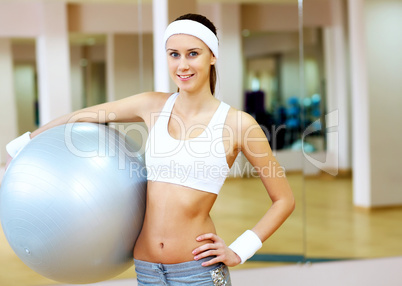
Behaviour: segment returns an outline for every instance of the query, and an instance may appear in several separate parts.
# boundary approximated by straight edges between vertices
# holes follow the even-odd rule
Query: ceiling
[[[240,3],[248,4],[259,3],[257,4],[266,3],[289,4],[297,4],[299,0],[201,0],[197,0],[198,3]],[[141,3],[143,4],[148,3],[152,3],[152,0],[57,0],[60,1],[64,1],[70,3],[126,3],[137,4]],[[50,1],[55,1],[53,0],[47,0]]]
[[[285,5],[292,4],[296,4],[300,1],[325,1],[323,0],[196,0],[197,2],[202,4],[215,3],[230,3],[253,4],[281,4]],[[71,3],[85,3],[89,4],[110,3],[117,4],[115,3],[130,4],[151,4],[153,0],[43,0],[46,1],[57,1]],[[83,35],[75,33],[70,33],[70,42],[74,44],[81,45],[92,45],[92,43],[102,43],[106,40],[104,35]],[[32,43],[34,39],[14,39],[14,42],[19,43]],[[0,0],[1,3],[6,0]],[[176,0],[170,0],[173,1],[178,1]]]

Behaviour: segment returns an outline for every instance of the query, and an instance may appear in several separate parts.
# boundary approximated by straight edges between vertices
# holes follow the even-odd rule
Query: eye
[[[192,57],[194,57],[198,55],[198,52],[194,51],[193,51],[188,54]]]
[[[171,52],[170,55],[171,57],[175,58],[179,57],[179,54],[176,52]]]

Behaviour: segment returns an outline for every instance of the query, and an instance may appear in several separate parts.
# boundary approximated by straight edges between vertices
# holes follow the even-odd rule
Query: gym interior
[[[168,76],[162,36],[168,22],[182,14],[191,12],[203,14],[213,21],[217,27],[221,55],[217,65],[218,79],[216,97],[234,107],[250,113],[264,129],[276,157],[285,170],[296,199],[296,209],[284,224],[249,261],[231,270],[233,285],[400,285],[402,260],[402,174],[398,158],[402,158],[402,137],[397,124],[402,121],[402,52],[402,0],[217,0],[134,0],[24,1],[14,0],[0,2],[0,182],[5,172],[6,154],[5,146],[11,140],[61,115],[92,105],[151,90],[176,92],[174,85]],[[245,157],[240,153],[211,213],[220,236],[227,242],[233,241],[244,229],[252,227],[268,208],[270,203],[263,185]],[[63,285],[32,271],[14,254],[2,230],[0,236],[0,285]],[[97,283],[105,286],[136,285],[134,268],[130,268],[111,280]],[[128,135],[145,143],[146,138],[128,128]]]

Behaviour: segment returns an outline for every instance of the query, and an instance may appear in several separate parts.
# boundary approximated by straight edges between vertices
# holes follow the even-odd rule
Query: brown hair
[[[214,25],[208,18],[199,14],[195,14],[189,13],[191,14],[186,14],[181,16],[176,19],[175,20],[175,21],[182,20],[191,20],[196,21],[202,24],[208,28],[216,35],[217,35],[216,27]],[[217,76],[216,69],[215,65],[211,65],[210,72],[210,89],[213,96],[215,92],[215,88],[217,80]]]

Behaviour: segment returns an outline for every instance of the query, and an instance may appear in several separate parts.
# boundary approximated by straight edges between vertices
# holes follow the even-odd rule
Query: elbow
[[[289,217],[293,212],[295,209],[296,205],[295,200],[293,196],[291,196],[287,198],[281,198],[283,199],[276,201],[278,202],[274,202],[275,206],[277,204],[282,210],[282,212],[285,217]]]
[[[296,207],[296,203],[294,197],[292,197],[290,204],[290,213],[294,213],[292,212],[294,211]]]
[[[296,203],[294,197],[292,196],[287,200],[287,204],[288,216],[290,216],[292,214],[296,207]]]

